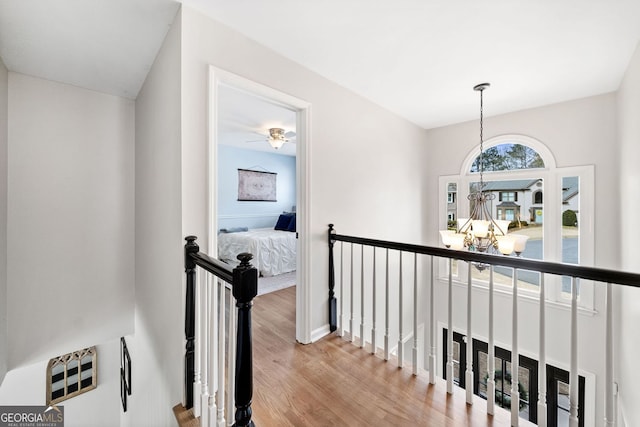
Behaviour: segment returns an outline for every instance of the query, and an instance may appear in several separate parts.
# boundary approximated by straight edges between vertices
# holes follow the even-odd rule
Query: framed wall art
[[[277,202],[276,190],[277,178],[277,173],[242,169],[238,169],[238,201],[260,201]]]
[[[97,387],[97,352],[95,346],[63,355],[49,360],[46,373],[46,405],[51,406],[65,400],[94,389]]]
[[[121,337],[120,344],[120,359],[121,363],[120,372],[120,386],[121,399],[124,412],[128,411],[127,410],[127,396],[131,395],[131,359],[126,342],[124,337]]]

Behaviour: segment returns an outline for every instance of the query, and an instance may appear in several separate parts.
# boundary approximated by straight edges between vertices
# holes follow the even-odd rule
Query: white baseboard
[[[326,336],[330,334],[330,324],[326,324],[312,331],[311,336],[311,343],[315,342]]]

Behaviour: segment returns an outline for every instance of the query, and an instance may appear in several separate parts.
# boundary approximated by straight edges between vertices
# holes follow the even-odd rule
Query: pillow
[[[234,227],[230,228],[226,228],[220,229],[220,233],[229,233],[244,232],[248,231],[248,227]]]
[[[287,228],[287,231],[294,232],[296,232],[296,214],[294,213],[292,213],[290,221]]]
[[[291,217],[295,214],[289,213],[284,213],[280,215],[274,228],[276,230],[287,231],[289,227],[290,221],[291,223]]]

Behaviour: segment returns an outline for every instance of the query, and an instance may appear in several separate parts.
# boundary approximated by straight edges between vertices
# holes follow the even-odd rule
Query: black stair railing
[[[380,240],[339,234],[330,223],[328,229],[329,269],[328,289],[329,323],[331,332],[339,329],[339,336],[346,331],[354,343],[354,335],[363,349],[366,343],[364,309],[365,282],[364,265],[364,247],[371,247],[372,272],[367,286],[371,293],[367,297],[371,303],[371,348],[373,354],[380,348],[376,343],[376,249],[386,249],[384,286],[386,294],[381,297],[387,311],[381,317],[385,319],[384,342],[384,359],[389,360],[389,250],[397,251],[399,264],[395,269],[398,280],[394,286],[400,303],[398,312],[403,314],[403,264],[403,253],[413,255],[413,310],[408,310],[413,316],[413,350],[412,365],[417,376],[419,337],[417,323],[418,313],[426,313],[426,307],[419,307],[418,290],[419,283],[430,295],[428,345],[424,343],[424,348],[428,348],[429,382],[435,384],[437,345],[435,335],[436,325],[434,257],[444,259],[450,263],[443,275],[443,282],[447,284],[447,330],[453,330],[453,284],[452,260],[467,261],[467,293],[466,304],[467,320],[466,339],[473,339],[472,312],[472,263],[489,270],[488,290],[489,308],[487,314],[488,322],[489,348],[488,361],[493,360],[493,266],[509,267],[513,269],[511,297],[511,364],[513,372],[518,372],[519,355],[518,340],[518,270],[541,272],[541,285],[538,292],[540,366],[542,367],[538,380],[540,390],[546,390],[545,362],[546,322],[545,308],[546,304],[544,275],[571,277],[569,362],[570,370],[570,385],[569,396],[571,425],[578,425],[583,410],[579,403],[578,308],[578,279],[593,281],[594,285],[604,287],[604,301],[603,320],[605,345],[592,347],[601,347],[604,354],[603,374],[601,379],[604,390],[601,395],[605,397],[605,425],[613,424],[615,409],[614,401],[616,386],[613,375],[614,360],[613,355],[614,326],[613,321],[613,288],[621,286],[640,288],[640,274],[636,273],[561,263],[513,257]],[[359,294],[354,292],[353,245],[361,245],[360,274],[361,289],[359,293],[361,304],[360,337],[354,325],[354,300]],[[446,368],[447,392],[451,394],[453,389],[453,342],[451,333],[443,349],[447,354]],[[343,321],[343,268],[345,264],[350,276],[350,296],[351,308],[347,310],[348,323]],[[340,314],[336,308],[337,302],[335,286],[334,244],[340,242],[339,268],[340,272]],[[426,255],[430,261],[430,280],[417,279],[418,255]],[[401,315],[397,322],[398,339],[397,356],[400,368],[408,358],[403,358],[403,324]],[[472,346],[467,346],[467,367],[460,366],[460,378],[467,374],[473,377]],[[554,411],[548,411],[545,393],[540,391],[536,409],[548,414],[551,421]],[[344,262],[342,250],[343,243],[351,243],[351,261]],[[493,413],[495,393],[487,392],[487,413]],[[467,403],[472,403],[474,381],[470,379],[467,383]],[[489,363],[487,384],[495,387],[495,372]],[[512,425],[517,425],[519,414],[519,405],[512,405]],[[517,398],[518,386],[515,381],[511,386],[511,395]]]
[[[508,267],[557,275],[578,278],[600,282],[624,285],[640,288],[640,274],[629,272],[582,266],[578,265],[527,259],[460,250],[460,251],[439,247],[435,247],[380,240],[337,234],[333,224],[328,224],[329,265],[329,321],[331,333],[337,329],[337,301],[335,295],[334,245],[337,241],[381,248],[396,250],[410,253],[427,255],[449,259],[454,259],[491,265]]]
[[[258,273],[256,268],[252,266],[250,262],[253,257],[250,253],[243,253],[237,256],[240,263],[236,268],[232,269],[226,264],[213,258],[199,251],[195,236],[187,236],[185,247],[186,298],[185,321],[185,370],[184,385],[185,405],[187,409],[193,408],[195,371],[195,305],[196,267],[200,267],[220,279],[232,285],[232,294],[236,301],[238,312],[236,341],[237,345],[235,372],[235,402],[236,410],[234,427],[254,426],[251,407],[253,391],[253,371],[252,352],[251,309],[254,298],[257,294]]]

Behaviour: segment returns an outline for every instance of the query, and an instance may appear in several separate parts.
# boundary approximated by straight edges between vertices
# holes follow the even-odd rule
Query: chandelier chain
[[[484,164],[483,157],[483,101],[483,94],[484,90],[481,89],[480,92],[480,191],[482,192],[484,186],[483,175]]]

